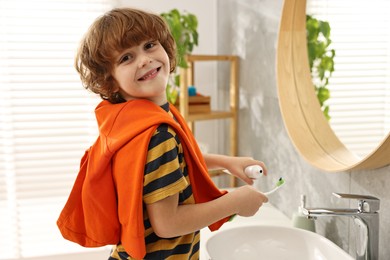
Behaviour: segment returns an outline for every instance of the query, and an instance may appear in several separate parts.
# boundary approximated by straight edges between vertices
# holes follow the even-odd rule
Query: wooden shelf
[[[212,111],[209,113],[199,113],[189,114],[186,119],[188,122],[192,122],[204,120],[209,120],[220,119],[231,118],[233,117],[233,113],[232,112],[222,111]]]
[[[233,62],[237,61],[238,57],[233,55],[187,55],[187,61],[191,62],[198,61],[233,61]]]
[[[180,68],[180,84],[179,109],[184,119],[188,122],[190,127],[193,132],[195,131],[194,123],[197,121],[207,120],[226,119],[230,119],[230,150],[229,154],[236,157],[238,153],[238,60],[239,62],[238,56],[232,55],[187,55],[186,60],[189,68]],[[213,111],[205,113],[190,113],[189,105],[188,86],[196,85],[194,82],[194,62],[207,62],[209,61],[228,62],[230,63],[229,91],[230,95],[229,102],[229,109],[226,111]],[[230,185],[235,188],[236,185],[236,180],[232,175]],[[220,171],[216,174],[211,174],[211,176],[218,176],[225,173]]]

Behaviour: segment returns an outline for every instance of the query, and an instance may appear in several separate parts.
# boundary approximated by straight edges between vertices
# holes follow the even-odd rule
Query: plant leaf
[[[306,15],[306,31],[308,55],[310,70],[314,87],[322,110],[327,119],[330,119],[328,112],[329,112],[329,106],[324,103],[330,98],[330,92],[327,88],[328,83],[334,69],[334,64],[335,50],[329,48],[331,42],[330,35],[331,29],[328,22],[319,20],[310,15]]]

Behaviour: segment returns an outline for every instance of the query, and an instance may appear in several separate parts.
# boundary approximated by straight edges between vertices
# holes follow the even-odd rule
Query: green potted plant
[[[173,9],[168,12],[161,13],[160,15],[164,18],[168,25],[170,29],[177,46],[177,67],[186,68],[188,67],[187,63],[185,59],[185,55],[192,53],[194,46],[198,46],[198,30],[197,32],[198,22],[197,17],[193,14],[185,11],[181,13],[177,9]],[[174,72],[170,81],[167,86],[167,97],[169,102],[175,105],[178,94],[178,87],[180,83],[180,75],[176,72]]]
[[[330,78],[334,70],[334,64],[335,50],[328,47],[331,43],[330,34],[331,29],[328,22],[319,20],[310,15],[306,15],[306,21],[307,43],[310,69],[315,89],[321,108],[325,116],[328,120],[330,119],[329,112],[329,106],[325,104],[325,101],[329,99],[330,95],[329,89],[327,87]]]

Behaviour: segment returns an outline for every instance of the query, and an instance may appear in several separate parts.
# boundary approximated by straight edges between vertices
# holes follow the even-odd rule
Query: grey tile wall
[[[282,0],[220,0],[218,4],[218,54],[235,54],[240,56],[240,105],[239,151],[240,155],[248,155],[264,161],[267,165],[269,170],[269,176],[265,178],[258,185],[260,189],[267,190],[274,184],[276,179],[282,176],[286,179],[285,187],[269,197],[270,202],[284,212],[287,216],[291,217],[298,207],[300,194],[306,194],[308,206],[346,207],[355,206],[354,202],[342,201],[332,196],[332,192],[363,194],[376,196],[381,200],[380,219],[380,260],[389,259],[390,249],[387,244],[390,239],[390,166],[375,170],[334,173],[324,172],[313,167],[300,156],[291,143],[283,124],[278,103],[275,66],[277,37],[279,23],[283,2]],[[321,218],[316,220],[317,232],[325,236],[353,255],[355,247],[355,234],[352,222],[348,218],[339,217],[335,218]]]

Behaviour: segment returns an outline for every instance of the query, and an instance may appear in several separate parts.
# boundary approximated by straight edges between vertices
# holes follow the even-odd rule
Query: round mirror
[[[278,90],[280,106],[284,122],[290,137],[296,148],[305,159],[315,166],[323,170],[335,172],[356,169],[367,169],[378,168],[390,164],[390,137],[388,132],[377,146],[364,156],[359,156],[348,148],[337,136],[322,113],[316,94],[314,90],[309,68],[306,43],[306,0],[285,0],[281,19],[277,51],[277,70]]]
[[[322,107],[334,132],[350,151],[361,157],[368,155],[383,139],[390,131],[390,21],[388,17],[390,13],[390,1],[375,0],[368,5],[366,1],[348,0],[339,1],[325,0],[307,0],[307,6],[306,13],[310,19],[306,19],[306,27],[310,44],[309,60],[319,56],[312,64],[316,64],[312,74],[313,82],[319,90],[319,99],[324,102]],[[323,81],[317,76],[321,73],[325,74]],[[327,45],[328,38],[330,43],[326,48],[322,47]],[[322,54],[326,49],[324,57]]]

